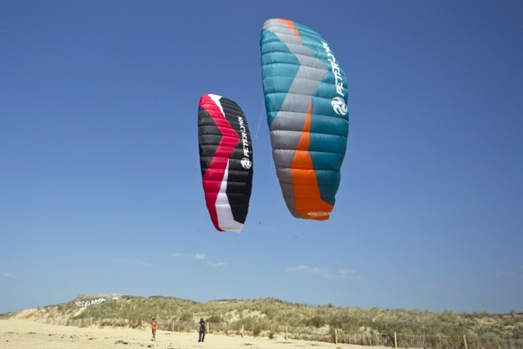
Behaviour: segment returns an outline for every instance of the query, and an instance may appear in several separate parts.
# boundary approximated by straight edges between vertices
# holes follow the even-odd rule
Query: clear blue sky
[[[0,312],[67,302],[82,293],[112,292],[140,296],[162,295],[195,300],[274,298],[305,304],[468,312],[485,311],[500,313],[523,310],[523,3],[518,1],[352,2],[322,0],[317,2],[299,1],[1,1],[1,103],[1,290]],[[277,17],[286,18],[314,28],[329,42],[348,77],[350,126],[348,147],[337,202],[329,222],[295,220],[284,206],[273,164],[262,92],[259,39],[264,20]],[[254,142],[254,181],[249,216],[241,234],[215,232],[205,206],[198,156],[197,115],[199,97],[205,93],[215,93],[236,101],[246,113]]]

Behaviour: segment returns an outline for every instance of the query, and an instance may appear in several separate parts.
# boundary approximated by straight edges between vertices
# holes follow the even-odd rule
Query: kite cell
[[[224,231],[241,232],[242,228],[247,216],[252,187],[253,168],[252,163],[252,143],[247,121],[241,108],[233,101],[217,95],[206,94],[201,97],[199,104],[198,122],[199,152],[203,186],[207,207],[213,224],[218,231]]]
[[[292,215],[297,218],[320,220],[328,220],[335,203],[335,197],[340,181],[340,171],[346,150],[349,125],[347,103],[348,93],[346,76],[339,64],[329,44],[314,30],[289,20],[281,19],[270,19],[264,23],[261,35],[261,56],[263,85],[268,124],[270,131],[273,158],[282,193],[288,208]]]

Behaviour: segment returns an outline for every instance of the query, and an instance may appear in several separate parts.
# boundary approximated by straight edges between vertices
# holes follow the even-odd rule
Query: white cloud
[[[178,253],[173,253],[172,256],[176,258],[192,258],[202,260],[206,259],[204,254],[188,254],[180,253],[176,252]]]
[[[338,271],[340,274],[345,275],[353,275],[358,273],[356,271],[351,269],[347,269],[339,268]]]
[[[361,276],[354,270],[353,269],[339,268],[338,271],[340,277],[345,279],[354,280],[356,281],[361,280]]]
[[[227,264],[223,262],[214,263],[210,262],[205,263],[209,266],[214,267],[220,267],[227,266]]]
[[[341,268],[337,269],[337,273],[331,274],[328,269],[324,269],[316,267],[309,267],[305,265],[296,265],[298,266],[286,268],[287,271],[293,272],[314,274],[319,275],[325,278],[338,278],[354,280],[360,280],[361,278],[355,270],[345,268]]]
[[[295,267],[291,267],[286,269],[287,271],[296,272],[304,272],[308,273],[324,275],[328,275],[329,274],[328,270],[324,269],[321,269],[316,267],[312,268],[304,265],[299,265]]]
[[[361,280],[361,276],[357,275],[341,275],[341,278],[357,281]]]
[[[523,272],[521,271],[503,271],[497,273],[498,276],[503,277],[519,279],[523,279]]]
[[[134,265],[139,265],[143,266],[148,267],[154,266],[154,264],[147,262],[139,260],[133,259],[116,259],[117,264],[118,263]]]
[[[309,268],[308,267],[303,265],[299,265],[295,267],[286,268],[286,270],[296,272],[305,271]]]
[[[10,278],[14,277],[9,273],[5,272],[4,274],[3,272],[3,277]]]
[[[173,253],[172,256],[176,258],[190,258],[198,260],[205,261],[205,264],[211,267],[221,267],[226,266],[228,265],[224,262],[220,262],[216,263],[206,260],[205,254],[198,253],[194,254],[190,254],[180,253],[176,252],[178,253]]]
[[[428,287],[429,289],[433,289],[435,290],[444,288],[440,285],[436,284],[429,284]]]

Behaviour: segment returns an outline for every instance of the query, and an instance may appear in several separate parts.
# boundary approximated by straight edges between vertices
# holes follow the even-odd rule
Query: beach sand
[[[39,323],[27,320],[10,319],[8,320],[0,320],[0,349],[39,348],[54,348],[58,349],[77,348],[156,348],[165,349],[169,348],[180,349],[196,348],[223,349],[244,349],[248,348],[271,349],[283,348],[287,349],[300,348],[362,349],[362,346],[345,344],[339,344],[298,340],[285,340],[282,335],[271,339],[264,337],[236,336],[228,336],[221,334],[207,334],[203,343],[198,343],[198,333],[182,333],[157,330],[156,341],[151,341],[151,330],[124,328],[102,328],[92,327],[82,328],[71,326],[52,325]],[[386,348],[384,347],[373,347],[373,349]]]

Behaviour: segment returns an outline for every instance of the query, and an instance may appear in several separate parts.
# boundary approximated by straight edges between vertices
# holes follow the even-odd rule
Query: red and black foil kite
[[[204,94],[199,101],[198,124],[199,152],[203,186],[207,207],[213,224],[218,231],[224,231],[241,232],[242,228],[247,216],[252,187],[253,168],[252,143],[247,121],[241,108],[232,100],[213,94]]]

